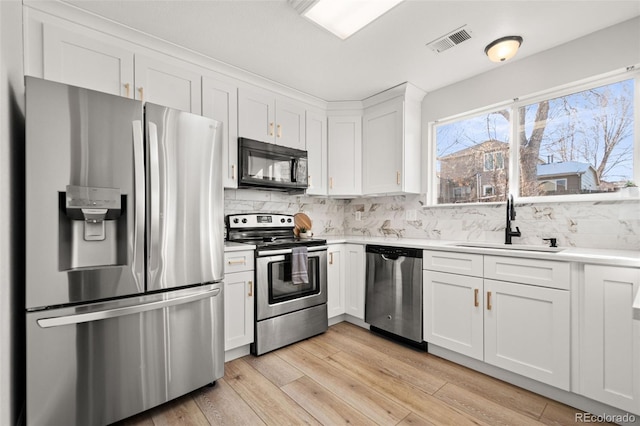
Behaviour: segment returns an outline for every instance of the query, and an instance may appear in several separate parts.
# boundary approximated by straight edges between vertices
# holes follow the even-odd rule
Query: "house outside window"
[[[527,101],[516,100],[506,107],[434,124],[432,135],[432,148],[435,152],[435,172],[438,178],[431,181],[432,193],[438,194],[429,198],[428,204],[495,202],[505,201],[509,193],[523,197],[563,196],[573,198],[591,194],[601,198],[632,182],[640,181],[640,136],[634,133],[634,120],[640,99],[635,98],[640,73],[636,71],[631,79],[627,74],[581,87],[556,92],[555,96],[547,95]],[[463,187],[469,191],[454,191]]]

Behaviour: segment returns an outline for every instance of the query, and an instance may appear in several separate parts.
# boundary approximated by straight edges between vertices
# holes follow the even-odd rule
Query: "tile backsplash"
[[[338,236],[349,235],[378,237],[434,239],[485,242],[504,242],[505,206],[501,204],[437,207],[423,208],[424,195],[408,195],[377,197],[368,197],[345,200],[302,195],[289,195],[282,192],[244,190],[225,190],[225,214],[256,212],[268,212],[294,214],[298,212],[306,212],[313,221],[313,230],[317,236]],[[513,224],[521,229],[522,237],[514,239],[514,244],[543,245],[543,238],[557,238],[559,246],[636,250],[640,250],[640,200],[613,200],[596,202],[530,203],[516,204],[517,217]]]

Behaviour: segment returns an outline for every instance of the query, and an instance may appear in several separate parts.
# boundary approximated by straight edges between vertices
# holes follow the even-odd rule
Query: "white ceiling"
[[[484,47],[494,39],[508,35],[520,35],[525,39],[515,61],[640,15],[640,1],[551,0],[545,1],[454,1],[406,0],[386,14],[348,39],[343,41],[303,18],[284,0],[145,1],[135,0],[66,0],[73,5],[251,72],[327,101],[360,100],[408,80],[428,92],[503,65],[490,62],[484,54]],[[439,54],[432,52],[426,44],[464,25],[473,38]]]

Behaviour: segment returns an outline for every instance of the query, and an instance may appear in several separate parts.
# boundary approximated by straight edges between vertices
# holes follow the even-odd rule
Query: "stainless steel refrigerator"
[[[160,106],[34,78],[26,77],[26,278],[27,388],[26,419],[28,425],[96,425],[112,423],[167,401],[222,378],[224,365],[223,290],[223,193],[221,169],[222,148],[217,121]]]

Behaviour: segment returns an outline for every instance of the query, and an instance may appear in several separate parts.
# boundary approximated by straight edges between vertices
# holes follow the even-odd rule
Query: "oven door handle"
[[[280,255],[291,254],[293,250],[290,247],[289,249],[271,250],[260,250],[257,252],[257,256],[260,257]],[[310,253],[321,251],[326,251],[329,247],[325,245],[323,246],[317,246],[307,247],[307,251]]]

